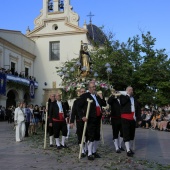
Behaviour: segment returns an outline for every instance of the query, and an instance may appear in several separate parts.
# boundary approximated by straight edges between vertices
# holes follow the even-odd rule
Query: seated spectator
[[[160,117],[160,113],[157,111],[153,111],[153,116],[151,122],[151,127],[152,129],[156,129],[157,127],[157,122]]]
[[[162,132],[162,130],[166,131],[168,122],[170,122],[170,112],[166,112],[166,114],[163,118],[163,119],[160,123],[159,128]]]
[[[143,121],[146,117],[146,114],[144,109],[141,109],[141,117]]]
[[[145,118],[142,120],[141,127],[144,127],[148,129],[151,125],[151,121],[150,117],[151,119],[151,114],[149,110],[148,109],[145,113]]]
[[[167,124],[166,131],[170,132],[170,120]]]

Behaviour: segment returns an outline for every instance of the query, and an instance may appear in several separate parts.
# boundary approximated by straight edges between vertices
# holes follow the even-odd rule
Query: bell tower
[[[42,0],[43,2],[43,9],[39,12],[41,12],[39,16],[34,20],[35,28],[39,27],[44,25],[44,21],[55,20],[53,19],[62,18],[66,18],[66,22],[70,23],[74,25],[78,26],[79,17],[77,13],[76,13],[71,9],[73,9],[71,5],[70,4],[70,0]]]
[[[60,12],[64,12],[64,1],[62,0],[43,0],[43,10],[47,15],[47,13]]]

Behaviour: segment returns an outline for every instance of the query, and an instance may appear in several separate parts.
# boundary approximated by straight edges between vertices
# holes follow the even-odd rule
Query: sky
[[[82,27],[84,22],[89,23],[89,17],[87,16],[90,12],[94,15],[92,18],[92,23],[99,27],[104,26],[104,30],[107,34],[107,32],[111,32],[115,35],[115,39],[125,43],[128,39],[130,37],[147,33],[147,30],[151,32],[152,37],[156,38],[156,43],[155,48],[160,49],[165,48],[169,57],[170,55],[170,0],[70,0],[71,6],[73,7],[73,11],[79,14],[80,19],[79,26]],[[30,30],[34,30],[34,20],[40,13],[43,4],[43,0],[6,0],[1,2],[0,9],[0,29],[4,29],[21,31],[24,35],[28,26],[29,26]]]

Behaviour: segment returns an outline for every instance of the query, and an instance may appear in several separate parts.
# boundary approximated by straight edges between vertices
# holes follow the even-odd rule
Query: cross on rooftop
[[[87,16],[90,18],[90,23],[92,23],[92,20],[91,20],[93,16],[96,16],[94,15],[90,12]]]

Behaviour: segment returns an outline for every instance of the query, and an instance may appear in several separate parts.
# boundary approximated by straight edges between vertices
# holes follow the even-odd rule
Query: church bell
[[[48,6],[48,10],[51,10],[49,11],[53,10],[53,3],[51,1]]]
[[[63,1],[60,1],[59,3],[59,7],[60,9],[64,9],[64,5]]]

